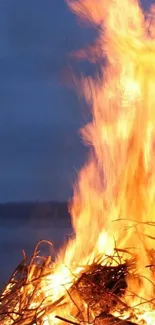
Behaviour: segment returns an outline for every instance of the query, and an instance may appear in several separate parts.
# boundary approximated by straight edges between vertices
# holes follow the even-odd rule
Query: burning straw
[[[61,296],[58,300],[54,301],[52,295],[48,289],[50,286],[50,280],[49,276],[55,271],[54,264],[51,259],[51,256],[45,257],[39,255],[38,247],[46,241],[40,241],[36,247],[30,260],[25,254],[23,261],[17,266],[0,297],[0,324],[12,325],[16,324],[21,325],[34,325],[51,324],[58,319],[62,324],[65,323],[76,325],[88,323],[88,324],[101,325],[105,324],[110,325],[118,324],[125,325],[133,325],[137,324],[134,309],[127,305],[123,297],[127,289],[126,277],[136,277],[135,270],[135,262],[133,258],[128,259],[125,263],[122,255],[128,251],[126,250],[120,251],[116,249],[114,257],[105,256],[102,262],[100,258],[96,259],[92,265],[86,265],[79,277],[75,276],[73,281],[70,285],[69,291],[66,289],[67,302],[65,295]],[[63,317],[62,310],[68,305],[71,311],[70,318]],[[113,314],[122,316],[128,313],[130,316],[125,320],[113,315]],[[49,245],[53,245],[49,242],[45,242]],[[115,262],[119,256],[119,262]],[[50,317],[53,315],[53,322]],[[150,267],[154,267],[152,263]],[[47,322],[48,318],[51,321]]]
[[[39,255],[38,249],[41,244],[47,241],[40,241],[36,247],[33,254],[30,259],[24,254],[24,258],[20,264],[16,268],[8,282],[0,297],[0,324],[20,324],[22,325],[43,324],[43,320],[45,316],[50,314],[62,301],[63,297],[57,301],[53,302],[50,296],[45,296],[42,286],[44,281],[52,272],[52,265],[51,256],[45,257]],[[46,242],[50,245],[53,243]]]

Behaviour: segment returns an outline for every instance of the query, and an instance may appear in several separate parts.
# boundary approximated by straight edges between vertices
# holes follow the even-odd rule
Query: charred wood
[[[115,316],[108,314],[110,315],[108,315],[104,313],[101,314],[101,315],[95,318],[94,325],[106,325],[104,324],[109,325],[137,325],[137,324],[132,322],[128,320],[123,320],[117,317],[113,317]]]

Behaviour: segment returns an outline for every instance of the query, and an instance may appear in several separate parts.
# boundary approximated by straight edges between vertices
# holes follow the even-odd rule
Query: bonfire
[[[95,43],[84,50],[80,50],[75,55],[80,59],[87,59],[100,65],[100,72],[93,78],[83,79],[76,83],[80,92],[84,95],[91,109],[92,121],[82,129],[83,138],[90,145],[90,155],[87,162],[79,174],[72,201],[69,206],[75,235],[61,249],[55,261],[50,257],[39,256],[39,243],[30,259],[24,255],[22,263],[17,267],[0,296],[0,324],[7,325],[17,324],[22,325],[51,325],[75,324],[110,325],[118,324],[127,325],[155,325],[155,319],[155,10],[153,5],[148,13],[143,12],[138,0],[68,0],[68,4],[72,11],[82,20],[94,26],[98,32],[98,37]]]

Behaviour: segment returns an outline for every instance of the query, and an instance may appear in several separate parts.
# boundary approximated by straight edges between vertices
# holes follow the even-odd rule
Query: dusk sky
[[[38,200],[67,200],[71,193],[72,183],[77,170],[85,160],[85,150],[77,133],[79,128],[87,119],[75,93],[67,88],[61,81],[61,73],[67,66],[69,61],[67,56],[69,52],[84,46],[94,38],[93,31],[89,29],[80,29],[74,17],[63,0],[0,0],[0,7],[0,132],[0,202]],[[147,5],[148,1],[144,0],[143,4]],[[83,66],[86,70],[90,67]]]

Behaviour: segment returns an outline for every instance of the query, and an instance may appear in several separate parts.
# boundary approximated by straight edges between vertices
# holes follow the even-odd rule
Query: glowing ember
[[[99,30],[99,35],[95,47],[80,51],[78,55],[82,57],[86,56],[94,62],[100,58],[106,58],[106,67],[101,65],[102,75],[94,80],[90,78],[82,81],[82,89],[92,109],[92,122],[82,130],[83,137],[92,147],[90,159],[79,174],[78,184],[75,190],[71,210],[73,226],[76,236],[61,251],[55,264],[48,268],[48,274],[39,280],[39,288],[34,300],[30,307],[39,308],[42,295],[45,299],[41,306],[48,310],[44,313],[42,308],[38,317],[31,324],[62,324],[69,321],[71,324],[92,323],[97,325],[121,323],[125,325],[132,324],[140,324],[155,325],[155,241],[154,235],[155,217],[155,124],[155,98],[154,94],[155,80],[155,12],[153,6],[148,16],[144,15],[137,0],[80,0],[74,1],[68,0],[70,8],[81,18],[97,26]],[[29,284],[28,288],[32,292],[35,285]],[[4,324],[14,324],[11,319]],[[53,303],[52,308],[47,308],[49,303]],[[30,324],[23,322],[19,324]]]

